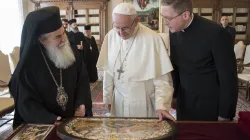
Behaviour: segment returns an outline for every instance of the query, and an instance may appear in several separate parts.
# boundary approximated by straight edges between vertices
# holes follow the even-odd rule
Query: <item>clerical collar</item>
[[[192,17],[189,23],[186,28],[182,30],[182,32],[185,32],[185,29],[187,29],[191,24],[194,18],[194,14],[192,12]]]

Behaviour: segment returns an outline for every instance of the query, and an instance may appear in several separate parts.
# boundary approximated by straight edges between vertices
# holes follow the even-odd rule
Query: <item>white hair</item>
[[[49,33],[47,33],[42,35],[39,37],[42,41],[43,41],[47,39],[49,35]]]

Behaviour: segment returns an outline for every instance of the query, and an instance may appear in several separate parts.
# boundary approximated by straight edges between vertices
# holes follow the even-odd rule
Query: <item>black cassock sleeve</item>
[[[94,62],[97,63],[99,55],[99,50],[97,45],[96,42],[95,38],[92,36],[91,41],[93,43],[94,51],[94,56],[96,61]]]
[[[170,40],[170,49],[171,47],[170,52],[171,50],[170,55],[170,59],[173,67],[173,71],[171,73],[173,81],[173,85],[174,89],[173,98],[177,98],[178,96],[179,91],[180,93],[180,80],[179,71],[177,65],[175,64],[176,62],[175,63],[176,58],[173,57],[177,55],[174,55],[175,51],[172,50],[176,48],[175,47]],[[172,34],[170,33],[169,32],[170,38],[170,39],[172,38]]]
[[[26,71],[25,70],[20,79],[19,86],[19,90],[18,99],[16,102],[17,105],[16,106],[17,109],[19,114],[25,122],[30,123],[37,123],[50,124],[54,124],[58,116],[52,113],[47,109],[45,107],[43,104],[43,103],[42,99],[40,95],[35,89],[33,85],[34,82],[32,82],[32,77],[27,74],[30,73]]]
[[[173,97],[173,98],[177,98],[178,96],[179,91],[180,93],[180,82],[179,71],[176,65],[174,64],[172,64],[174,69],[171,73],[173,81],[174,92]]]
[[[236,108],[238,94],[237,75],[236,60],[233,47],[234,47],[232,43],[232,37],[225,31],[227,30],[221,30],[217,37],[217,40],[213,46],[212,51],[217,71],[218,75],[218,78],[220,86],[219,105],[219,116],[225,118],[232,118],[235,116],[235,112]]]
[[[233,41],[234,41],[236,36],[236,32],[235,28],[232,28],[232,33]],[[234,45],[234,42],[233,43]]]
[[[93,116],[92,111],[92,104],[90,88],[88,76],[85,65],[83,61],[82,55],[79,55],[78,68],[77,72],[78,74],[77,88],[76,93],[76,101],[75,108],[77,108],[84,103],[86,111],[86,116]]]
[[[96,52],[98,56],[99,54],[98,46],[97,46],[95,38],[92,36],[91,41],[92,46],[96,47],[94,48],[97,49]]]

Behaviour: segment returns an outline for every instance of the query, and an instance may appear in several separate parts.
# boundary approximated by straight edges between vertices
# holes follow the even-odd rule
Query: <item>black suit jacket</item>
[[[236,32],[235,28],[231,26],[227,25],[229,26],[226,26],[225,28],[229,34],[230,34],[233,39],[234,40],[235,40]]]
[[[218,115],[224,118],[234,118],[238,94],[237,79],[236,61],[231,37],[223,27],[212,21],[206,19],[199,16],[195,15],[193,20],[189,27],[182,32],[170,33],[170,56],[172,64],[174,68],[173,75],[173,79],[175,92],[174,96],[177,97],[177,120],[191,120],[210,121],[214,121],[218,119]]]

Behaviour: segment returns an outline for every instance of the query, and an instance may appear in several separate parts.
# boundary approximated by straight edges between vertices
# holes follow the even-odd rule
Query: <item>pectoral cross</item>
[[[118,80],[120,80],[120,77],[123,72],[124,74],[124,71],[121,65],[120,69],[117,70],[118,74],[119,72],[118,76]]]

